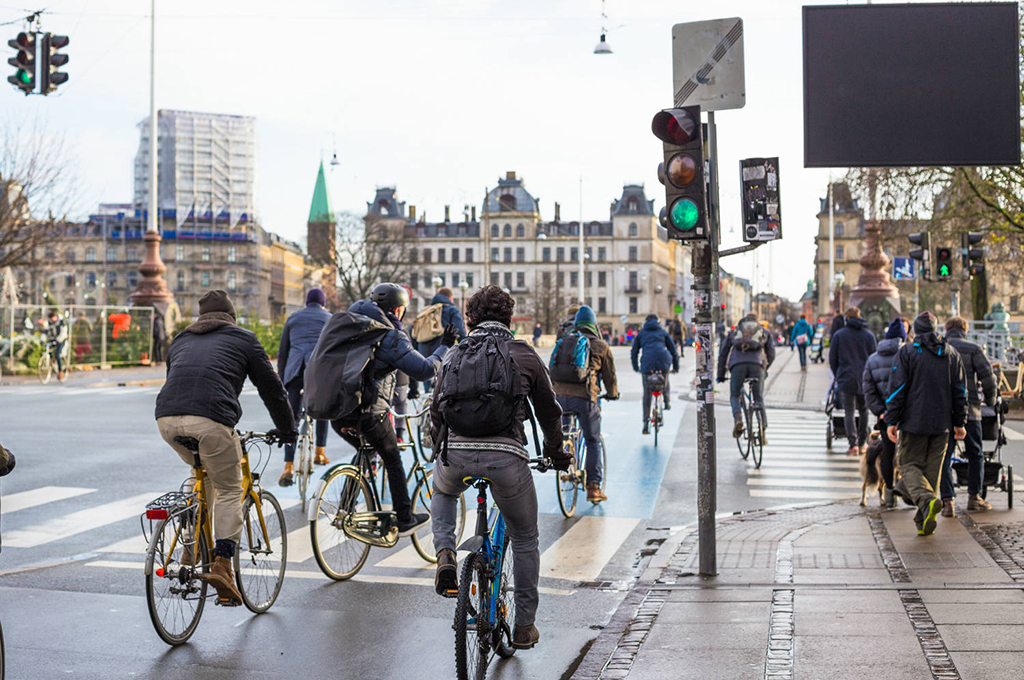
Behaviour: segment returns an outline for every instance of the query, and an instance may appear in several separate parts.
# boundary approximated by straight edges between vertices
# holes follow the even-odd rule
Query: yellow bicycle
[[[175,440],[194,454],[193,474],[179,490],[162,495],[147,505],[142,530],[147,535],[145,520],[149,520],[151,532],[145,565],[147,605],[156,633],[169,645],[179,645],[188,640],[196,629],[208,597],[216,597],[215,593],[208,594],[208,582],[201,576],[209,573],[213,560],[214,542],[207,490],[207,479],[198,454],[198,440],[187,436]],[[260,488],[260,474],[250,471],[249,453],[260,444],[273,444],[275,440],[264,433],[241,432],[243,492],[243,531],[233,559],[236,582],[244,604],[251,611],[258,614],[268,610],[279,594],[286,568],[287,540],[285,517],[279,502],[271,493]]]

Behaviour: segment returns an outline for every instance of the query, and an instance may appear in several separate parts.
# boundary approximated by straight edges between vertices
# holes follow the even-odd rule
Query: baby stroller
[[[1013,509],[1013,472],[1012,465],[1003,465],[1001,458],[1001,450],[1007,443],[1004,431],[1005,416],[1009,406],[998,396],[995,407],[982,405],[982,442],[984,458],[984,479],[980,494],[982,498],[986,498],[988,486],[995,487],[1007,493],[1008,508]],[[962,458],[964,443],[958,440],[951,464],[954,474],[954,485],[967,487],[968,462]]]
[[[826,400],[825,410],[828,420],[826,427],[826,447],[828,451],[832,451],[834,439],[846,439],[845,426],[845,412],[843,408],[843,402],[841,394],[833,381],[829,389]],[[859,413],[855,417],[859,419]]]
[[[818,326],[815,330],[810,346],[809,358],[812,363],[823,363],[824,361],[823,353],[824,343],[824,327]]]

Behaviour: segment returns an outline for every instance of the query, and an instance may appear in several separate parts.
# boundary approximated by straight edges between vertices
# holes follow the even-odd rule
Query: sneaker
[[[847,455],[852,456],[857,456],[861,455],[861,448],[855,445],[850,447],[847,452]]]
[[[985,512],[992,509],[992,505],[978,495],[970,495],[967,506],[967,512]]]
[[[520,650],[532,649],[539,641],[540,636],[539,631],[534,624],[521,626],[517,624],[514,629],[512,644],[513,648]]]
[[[235,579],[231,564],[231,559],[221,556],[217,556],[210,572],[206,574],[197,574],[198,578],[205,580],[214,587],[218,595],[217,604],[224,606],[241,606],[242,598],[235,584]]]
[[[430,517],[429,513],[416,513],[411,515],[411,519],[404,521],[399,519],[397,523],[400,537],[409,536],[430,522]]]
[[[294,483],[293,476],[294,469],[292,462],[285,462],[284,466],[284,470],[279,478],[279,482],[278,483],[280,487],[289,487]]]
[[[598,503],[607,500],[607,496],[602,492],[599,482],[589,482],[587,485],[587,501],[594,503]]]
[[[940,512],[942,516],[947,518],[951,518],[955,517],[955,509],[953,500],[942,500],[942,508]]]
[[[884,498],[883,507],[890,509],[894,508],[896,504],[896,496],[894,490],[890,488],[886,488],[884,491]]]
[[[928,509],[922,522],[922,524],[918,531],[918,535],[925,536],[931,535],[935,530],[937,526],[936,518],[942,508],[943,504],[941,500],[937,498],[932,498],[928,504]]]
[[[742,436],[744,429],[743,421],[740,419],[736,419],[734,425],[732,436],[735,438],[739,438]]]
[[[457,557],[455,552],[448,548],[443,548],[437,554],[437,565],[435,577],[435,591],[443,597],[450,598],[455,598],[458,594],[457,567]]]

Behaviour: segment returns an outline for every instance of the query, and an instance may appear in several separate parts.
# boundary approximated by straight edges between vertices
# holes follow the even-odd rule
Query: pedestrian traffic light
[[[35,88],[35,70],[36,36],[35,32],[20,32],[16,38],[8,41],[8,45],[17,50],[17,55],[8,59],[8,63],[16,68],[16,73],[6,79],[20,89],[27,95],[32,93]]]
[[[973,277],[982,273],[985,271],[984,259],[985,253],[983,249],[977,248],[971,248],[971,246],[980,242],[983,238],[983,234],[979,232],[972,232],[968,233],[961,233],[962,277],[965,280],[969,280]]]
[[[920,246],[920,248],[909,250],[909,256],[913,259],[921,262],[920,270],[922,279],[926,280],[930,280],[929,254],[931,249],[930,232],[921,232],[908,235],[908,238],[912,244]]]
[[[952,266],[953,258],[952,249],[948,247],[936,247],[935,254],[935,267],[938,280],[945,280],[950,278],[952,274]]]
[[[663,143],[663,161],[659,166],[658,177],[666,189],[666,201],[663,220],[670,237],[681,240],[706,239],[709,235],[704,167],[703,139],[699,105],[681,108],[667,109],[656,114],[652,122],[652,131]]]
[[[69,37],[45,33],[42,43],[40,70],[40,93],[46,95],[56,90],[58,86],[68,81],[68,74],[57,70],[62,66],[66,65],[69,59],[68,55],[57,51],[69,44]]]

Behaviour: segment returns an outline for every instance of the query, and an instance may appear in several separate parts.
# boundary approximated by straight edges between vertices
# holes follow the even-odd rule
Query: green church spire
[[[310,223],[335,223],[335,219],[327,189],[324,171],[323,162],[321,161],[312,200],[308,221]]]

